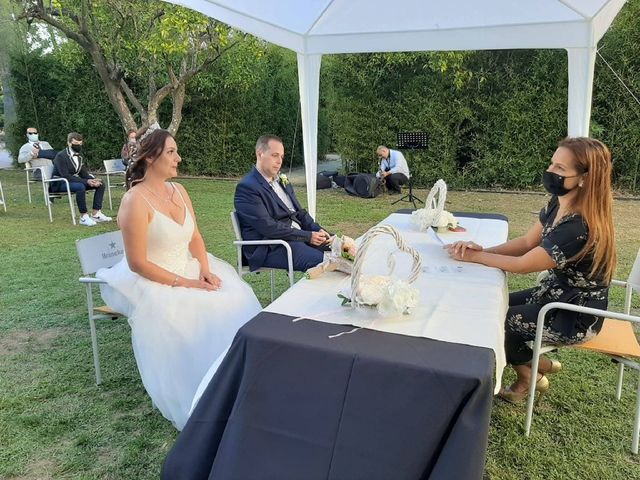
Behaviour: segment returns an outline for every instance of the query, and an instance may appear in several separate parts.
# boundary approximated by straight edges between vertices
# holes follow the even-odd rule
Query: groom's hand
[[[326,243],[328,239],[329,238],[327,233],[323,231],[319,231],[317,232],[311,232],[311,238],[309,243],[314,246],[320,246]]]

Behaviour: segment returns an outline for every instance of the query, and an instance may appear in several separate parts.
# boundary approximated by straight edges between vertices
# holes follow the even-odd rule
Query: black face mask
[[[575,178],[581,175],[567,176],[562,176],[552,172],[546,171],[543,173],[542,182],[544,187],[550,194],[558,196],[563,196],[570,192],[573,189],[568,189],[564,187],[564,180],[567,178]]]
[[[71,148],[74,152],[79,153],[80,153],[82,149],[82,145],[72,144],[71,143]]]

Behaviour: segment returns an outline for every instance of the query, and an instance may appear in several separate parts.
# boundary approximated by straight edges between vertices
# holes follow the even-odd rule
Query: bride
[[[100,293],[108,306],[128,316],[132,332],[133,349],[144,386],[157,408],[180,430],[187,421],[193,398],[203,377],[219,357],[223,356],[239,328],[259,312],[261,307],[250,286],[240,279],[233,267],[208,253],[198,228],[190,198],[182,185],[166,181],[177,175],[177,167],[181,161],[174,138],[168,131],[157,129],[143,138],[129,171],[128,190],[124,196],[118,214],[118,222],[123,235],[126,257],[112,268],[99,270],[96,276],[105,281]]]

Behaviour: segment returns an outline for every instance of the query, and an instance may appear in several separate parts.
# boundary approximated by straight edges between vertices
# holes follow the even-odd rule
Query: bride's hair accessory
[[[141,135],[140,142],[141,142],[149,135],[154,131],[160,129],[162,129],[161,128],[157,121],[150,125],[149,126],[142,136]]]
[[[131,145],[129,148],[131,163],[134,164],[139,160],[137,153],[140,147],[142,141],[154,131],[161,129],[160,125],[156,122],[152,123],[147,129],[141,136],[136,143]]]

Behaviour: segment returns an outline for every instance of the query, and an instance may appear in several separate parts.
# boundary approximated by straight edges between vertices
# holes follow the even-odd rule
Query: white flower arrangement
[[[434,185],[429,194],[425,203],[425,208],[419,209],[412,212],[412,221],[423,231],[431,227],[433,227],[440,231],[454,230],[458,225],[457,219],[449,212],[444,209],[446,199],[447,187],[444,181],[440,178]]]
[[[380,314],[386,316],[393,316],[403,314],[409,314],[411,309],[417,307],[419,300],[419,292],[417,288],[413,287],[404,281],[384,276],[362,276],[356,295],[356,300],[360,303],[366,305],[375,306]]]
[[[351,287],[349,293],[344,294],[340,293],[338,297],[342,299],[342,306],[349,304],[353,307],[365,306],[370,307],[376,307],[380,314],[386,316],[395,316],[410,313],[411,309],[417,306],[419,302],[419,290],[409,284],[415,281],[421,271],[421,257],[415,249],[406,244],[399,232],[391,226],[387,225],[373,227],[365,234],[356,254],[351,279]],[[363,260],[373,238],[381,234],[392,235],[399,250],[408,253],[413,258],[413,264],[411,272],[406,280],[400,280],[392,276],[394,263],[392,253],[387,259],[391,270],[388,276],[374,275],[363,275],[361,271]]]
[[[288,177],[284,174],[282,172],[279,176],[279,178],[283,186],[287,186],[289,183]]]

